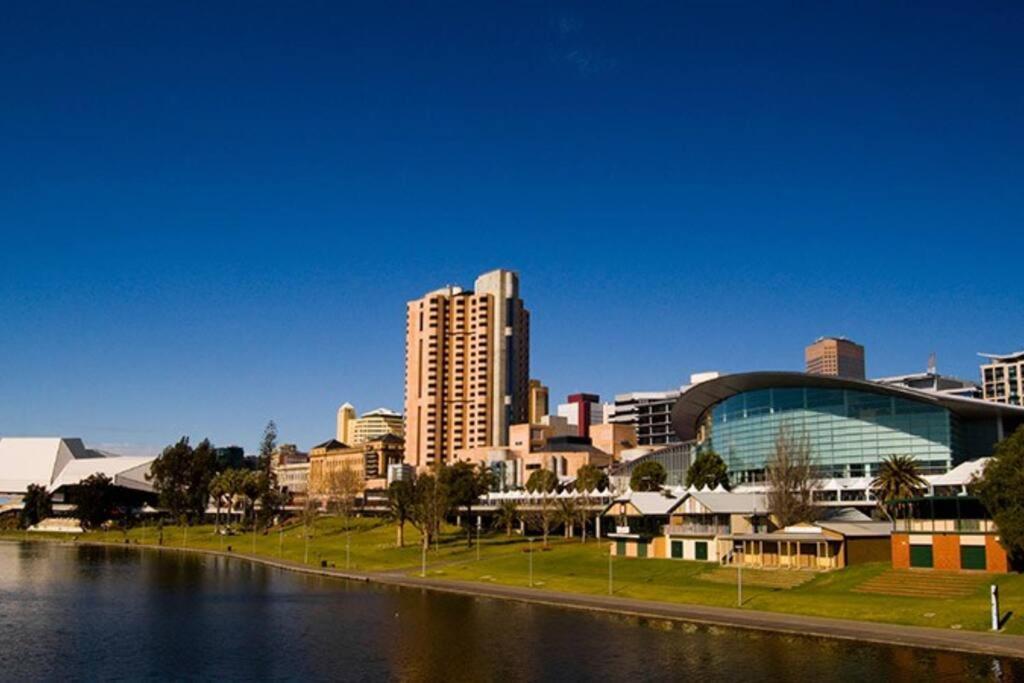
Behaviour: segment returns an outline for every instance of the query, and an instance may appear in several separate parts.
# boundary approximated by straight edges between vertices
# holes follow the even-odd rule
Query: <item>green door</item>
[[[683,552],[683,541],[671,541],[671,557],[674,559],[682,559],[684,555]]]
[[[697,541],[699,542],[695,542],[695,556],[696,560],[701,561],[706,561],[708,558],[708,547],[707,542]]]
[[[978,570],[986,570],[986,550],[985,546],[960,546],[961,566],[962,569]]]
[[[910,566],[921,568],[933,568],[933,550],[931,545],[910,545]]]
[[[616,540],[616,556],[626,556],[626,542],[623,540]]]
[[[647,558],[647,543],[638,540],[637,545],[637,558]]]

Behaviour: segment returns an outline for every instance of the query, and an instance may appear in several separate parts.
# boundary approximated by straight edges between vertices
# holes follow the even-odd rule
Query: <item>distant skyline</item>
[[[1024,349],[1022,258],[1024,251],[1024,172],[1023,7],[861,7],[855,15],[833,7],[778,8],[653,5],[632,14],[612,4],[381,6],[323,4],[216,6],[46,4],[11,5],[0,30],[0,354],[0,435],[81,436],[91,447],[150,453],[183,435],[253,450],[268,419],[277,421],[281,440],[306,448],[333,436],[337,406],[403,409],[405,302],[448,283],[470,287],[478,274],[499,267],[517,270],[531,319],[531,375],[551,387],[551,408],[572,392],[615,393],[676,388],[698,371],[802,370],[804,347],[820,335],[844,335],[865,346],[868,378],[922,371],[935,351],[940,372],[978,381],[979,353]]]

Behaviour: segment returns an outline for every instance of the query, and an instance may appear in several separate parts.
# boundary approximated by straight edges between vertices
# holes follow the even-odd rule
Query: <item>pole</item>
[[[480,562],[480,537],[481,523],[481,519],[478,515],[477,519],[476,534],[476,560]]]
[[[528,539],[529,557],[529,587],[532,588],[533,586],[533,553],[532,548],[533,538]]]
[[[303,565],[308,564],[309,544],[309,538],[308,525],[304,523],[304,529],[303,527],[304,535],[304,543],[305,547],[304,552],[304,558]]]
[[[350,530],[346,528],[346,570],[350,569]]]
[[[426,535],[422,540],[421,547],[421,577],[426,577],[426,563],[427,547],[429,543],[429,539]]]
[[[252,543],[252,554],[255,555],[256,551],[256,522],[255,515],[253,520]]]
[[[613,594],[613,557],[612,546],[613,545],[609,544],[608,559],[609,559],[608,566],[608,594],[611,595]]]
[[[740,554],[741,556],[739,561],[737,564],[737,572],[738,604],[739,607],[742,607],[743,602],[742,591],[742,577],[743,555],[742,550]]]
[[[283,557],[283,527],[279,529],[279,557]]]
[[[999,601],[998,586],[994,584],[990,586],[991,608],[991,629],[994,631],[1000,631],[1000,618]]]

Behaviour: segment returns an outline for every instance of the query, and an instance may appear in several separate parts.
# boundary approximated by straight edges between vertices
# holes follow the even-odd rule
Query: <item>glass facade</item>
[[[727,463],[731,477],[738,482],[762,480],[766,463],[771,459],[780,428],[784,426],[794,438],[806,437],[821,477],[850,477],[873,476],[882,460],[892,455],[909,455],[914,457],[923,473],[941,473],[947,471],[963,447],[959,420],[948,409],[928,403],[857,390],[803,387],[761,389],[737,394],[715,405],[705,414],[706,438],[700,449],[713,448]]]

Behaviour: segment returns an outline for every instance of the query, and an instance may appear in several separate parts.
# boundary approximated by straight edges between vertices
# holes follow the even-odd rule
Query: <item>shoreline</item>
[[[697,625],[748,630],[771,633],[855,641],[888,646],[902,646],[980,655],[1024,659],[1024,636],[977,631],[952,630],[733,608],[668,603],[628,598],[540,590],[532,588],[464,581],[423,578],[396,572],[358,572],[312,566],[251,554],[192,548],[37,538],[27,542],[54,542],[66,545],[192,553],[207,556],[244,560],[277,569],[309,575],[482,598],[499,599],[559,608]],[[0,542],[26,542],[0,538]]]

